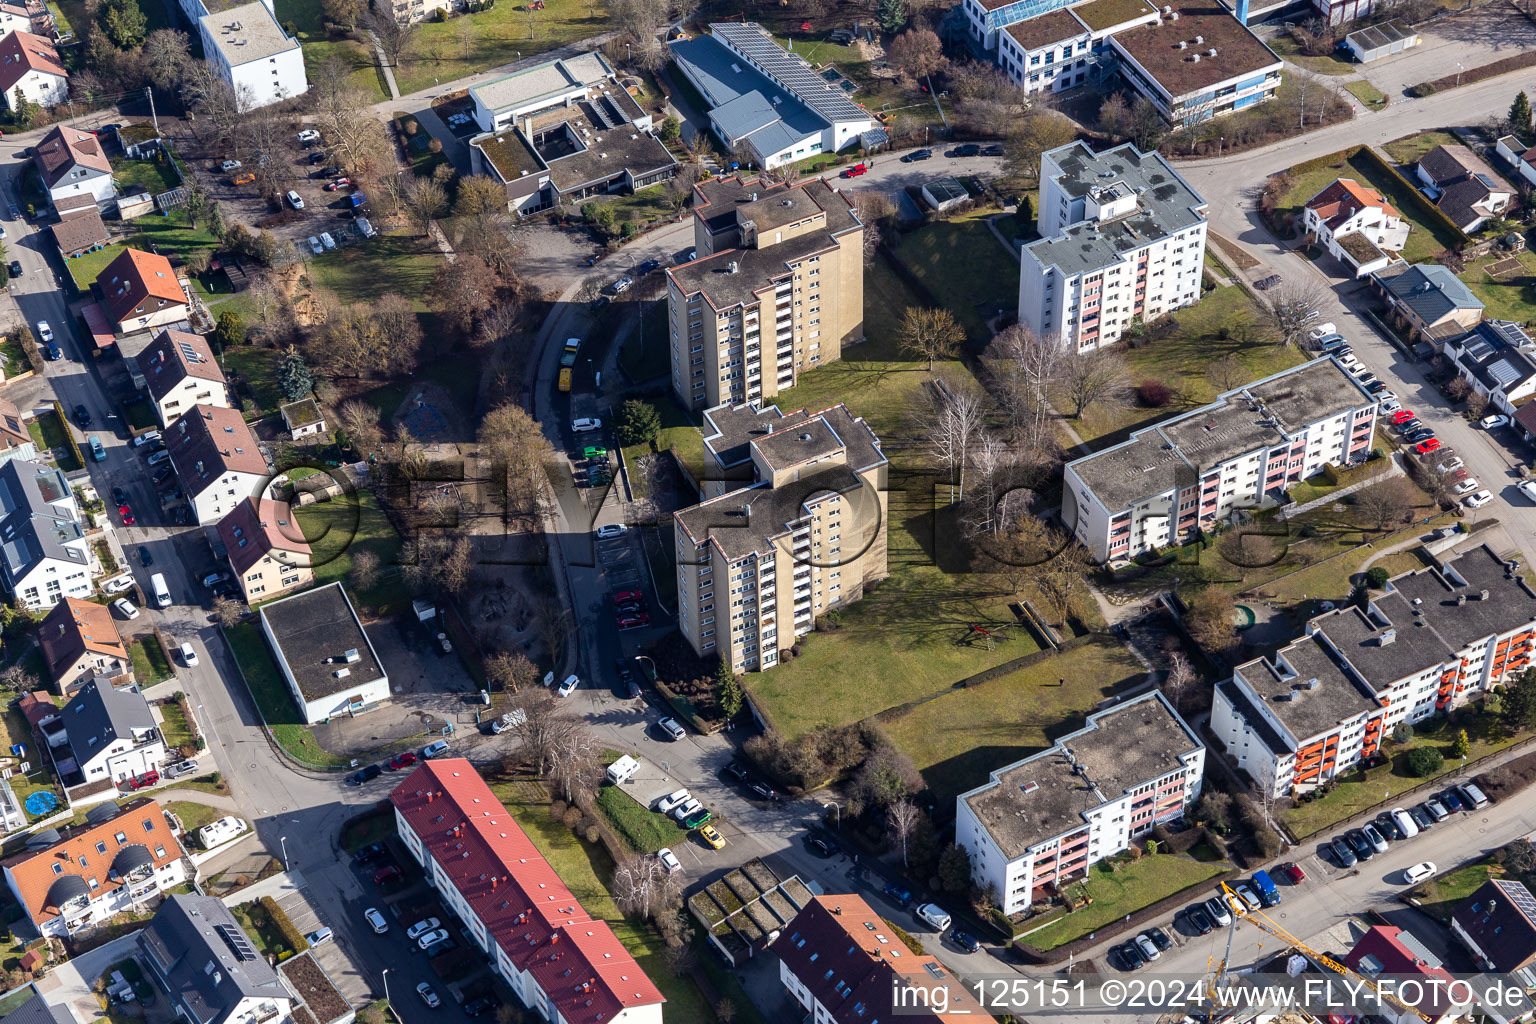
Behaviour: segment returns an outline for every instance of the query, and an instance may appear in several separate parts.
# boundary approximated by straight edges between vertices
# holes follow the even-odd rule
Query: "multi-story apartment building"
[[[308,84],[303,54],[299,41],[288,34],[264,0],[229,7],[214,4],[218,9],[197,19],[207,63],[231,88],[240,110],[249,110],[294,98],[307,92]],[[183,0],[184,4],[203,6],[204,0]]]
[[[571,1024],[661,1024],[664,998],[604,921],[591,918],[469,762],[461,757],[424,761],[390,793],[400,840],[423,868],[427,881],[463,923],[464,940],[475,945],[491,967],[540,1019]]]
[[[136,359],[157,416],[163,428],[167,427],[187,410],[197,405],[231,407],[224,375],[203,336],[176,330],[162,330]]]
[[[100,564],[88,540],[72,488],[61,470],[37,462],[13,459],[0,464],[0,580],[13,599],[34,610],[49,609],[64,597],[89,598],[93,591],[92,579],[101,573]]]
[[[1112,35],[1108,40],[1122,78],[1141,96],[1149,100],[1167,122],[1179,128],[1230,114],[1274,98],[1280,85],[1282,62],[1243,22],[1214,0],[1182,0],[1164,7],[1158,21]]]
[[[1520,574],[1483,545],[1439,565],[1398,575],[1362,609],[1353,605],[1317,616],[1307,623],[1305,634],[1274,654],[1235,667],[1231,679],[1215,687],[1210,727],[1236,765],[1278,796],[1305,792],[1341,774],[1374,752],[1399,723],[1411,724],[1456,707],[1525,671],[1536,643],[1536,594]]]
[[[1223,394],[1208,405],[1133,433],[1129,440],[1066,465],[1063,516],[1098,562],[1123,559],[1187,540],[1237,509],[1259,507],[1277,500],[1291,486],[1321,471],[1325,464],[1344,466],[1363,459],[1371,448],[1377,401],[1331,358],[1320,358]]]
[[[886,575],[886,498],[888,462],[870,428],[840,404],[813,414],[802,410],[787,414],[753,405],[722,406],[706,411],[706,448],[714,464],[706,468],[705,501],[674,514],[680,630],[701,657],[716,652],[738,672],[769,669],[778,663],[780,650],[812,629],[816,615],[860,599],[865,585]]]
[[[956,843],[969,852],[975,884],[991,890],[1005,915],[1024,911],[1043,887],[1083,877],[1093,863],[1122,851],[1157,824],[1177,818],[1200,796],[1206,748],[1159,691],[1155,691],[1090,716],[1085,727],[1058,740],[1050,749],[991,772],[989,782],[957,797]]]
[[[1107,39],[1114,34],[1158,21],[1158,8],[1142,0],[1095,0],[1062,10],[1053,10],[1007,25],[995,35],[997,63],[1014,83],[1029,93],[1062,91],[1082,84],[1101,74],[1106,65]],[[981,39],[981,19],[972,17],[968,21],[975,40]],[[970,15],[982,9],[979,0],[967,0],[964,10]]]
[[[91,809],[84,824],[63,827],[50,843],[41,832],[3,864],[6,883],[33,927],[44,936],[66,936],[135,908],[184,882],[188,864],[158,802],[141,798],[121,808],[109,803]]]
[[[1199,300],[1207,227],[1207,204],[1158,153],[1143,154],[1130,143],[1096,154],[1081,141],[1043,153],[1038,218],[1041,240],[1025,246],[1020,259],[1019,320],[1039,337],[1060,339],[1062,345],[1085,351],[1115,343],[1133,320],[1147,321]]]
[[[202,524],[215,524],[248,498],[258,498],[270,478],[267,462],[241,413],[221,406],[194,405],[183,414],[164,432],[171,463],[191,505],[195,521]]]
[[[44,719],[38,724],[65,789],[96,783],[114,783],[120,786],[160,766],[167,758],[166,744],[147,701],[135,688],[117,689],[104,679],[93,679],[83,685],[53,719]],[[112,797],[112,786],[95,786],[95,792],[71,793],[71,802]]]
[[[931,956],[910,954],[888,923],[857,894],[815,896],[777,935],[769,947],[780,959],[780,982],[806,1015],[804,1019],[819,1024],[876,1024],[881,1021],[902,1021],[911,1024],[968,1024],[988,1016],[973,994]],[[925,999],[912,998],[919,992],[932,997]]]
[[[799,372],[840,359],[842,346],[863,336],[863,227],[845,196],[819,178],[786,185],[735,177],[701,182],[695,186],[694,233],[696,260],[667,270],[672,386],[685,408],[698,409],[770,399],[796,383]]]

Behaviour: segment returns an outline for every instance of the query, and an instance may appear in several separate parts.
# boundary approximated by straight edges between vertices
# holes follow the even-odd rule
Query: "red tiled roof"
[[[255,499],[248,497],[219,522],[218,530],[232,566],[242,575],[269,552],[275,550],[304,556],[287,560],[292,565],[308,565],[311,550],[286,502],[263,498],[258,505]]]
[[[140,355],[137,361],[152,397],[158,401],[189,376],[224,383],[225,377],[203,336],[180,331],[161,330]]]
[[[1402,218],[1401,213],[1387,201],[1379,191],[1360,184],[1352,179],[1341,178],[1336,180],[1308,201],[1306,207],[1316,212],[1321,219],[1333,227],[1347,219],[1362,208],[1378,208],[1391,217]]]
[[[60,842],[48,848],[23,852],[3,864],[33,923],[39,925],[58,916],[58,908],[48,905],[48,894],[56,879],[65,874],[74,875],[86,880],[95,879],[100,887],[91,890],[91,899],[98,899],[126,883],[122,878],[114,878],[110,869],[118,852],[125,847],[137,844],[145,846],[158,870],[180,858],[183,852],[168,826],[161,807],[154,799],[142,799],[126,805],[118,816],[97,826],[63,830]],[[97,843],[106,845],[106,853],[99,852]],[[164,851],[160,856],[154,853],[157,846]],[[120,832],[124,838],[120,842],[116,837]]]
[[[88,132],[60,126],[50,131],[34,149],[33,156],[46,186],[51,188],[74,168],[87,168],[102,173],[111,174],[110,162],[104,153],[96,136]],[[71,197],[77,199],[86,199],[94,206],[94,200],[89,197]],[[73,203],[67,208],[75,209]]]
[[[1455,1007],[1447,988],[1452,980],[1450,973],[1437,961],[1423,959],[1418,952],[1403,941],[1403,929],[1393,926],[1374,926],[1367,931],[1344,958],[1343,963],[1352,970],[1365,975],[1407,975],[1435,979],[1441,983],[1427,987],[1426,997],[1416,1008],[1432,1018],[1438,1018]],[[1368,955],[1375,963],[1361,966]]]
[[[114,323],[120,323],[134,315],[145,315],[156,312],[168,304],[186,304],[186,297],[168,260],[163,256],[129,248],[117,256],[100,274],[97,279],[106,311]]]
[[[51,610],[38,627],[38,636],[45,661],[55,681],[87,652],[118,658],[126,663],[130,657],[109,607],[91,602],[65,597]]]
[[[61,61],[52,42],[29,32],[17,30],[0,39],[0,91],[8,91],[20,81],[30,70],[59,77],[68,77],[68,73]]]
[[[567,1024],[601,1024],[628,1007],[661,1004],[665,999],[604,921],[592,919],[465,758],[431,760],[418,767],[391,793],[390,800],[514,966],[533,976]]]

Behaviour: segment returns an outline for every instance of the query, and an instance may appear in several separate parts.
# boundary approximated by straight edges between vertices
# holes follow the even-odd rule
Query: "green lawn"
[[[187,259],[199,251],[213,253],[221,244],[208,230],[205,222],[192,227],[183,212],[176,210],[168,217],[155,212],[132,221],[134,235],[96,251],[65,262],[80,290],[87,290],[106,267],[127,247],[149,251],[152,245],[169,258]],[[208,293],[199,281],[194,281],[194,289],[206,297]]]
[[[161,705],[163,737],[167,748],[178,748],[184,744],[194,744],[192,731],[179,704],[172,703]]]
[[[299,721],[289,688],[274,662],[260,627],[255,622],[245,622],[225,632],[229,645],[275,742],[298,759],[322,767],[345,767],[350,759],[330,754],[319,746],[309,728]]]
[[[443,254],[427,239],[404,233],[400,234],[381,234],[364,245],[346,247],[309,263],[308,272],[314,284],[334,291],[344,302],[372,301],[387,293],[397,293],[409,300],[419,312],[427,311],[433,278],[443,264]]]
[[[111,161],[114,179],[120,191],[126,191],[126,185],[140,184],[153,195],[180,187],[180,181],[175,169],[169,162],[152,159],[133,159],[119,158]]]
[[[1363,80],[1346,82],[1344,88],[1353,95],[1370,109],[1379,110],[1385,107],[1389,101],[1389,97],[1382,93],[1368,82]]]
[[[661,848],[679,846],[687,840],[688,833],[670,817],[644,808],[617,786],[604,785],[598,793],[597,804],[610,826],[634,850],[641,853],[649,853]]]
[[[1339,489],[1342,485],[1331,483],[1323,474],[1318,474],[1291,487],[1289,493],[1296,505],[1303,505],[1328,495]]]
[[[1021,941],[1037,949],[1048,950],[1085,935],[1138,910],[1219,874],[1228,867],[1225,863],[1201,861],[1185,856],[1160,854],[1118,864],[1119,870],[1112,873],[1106,860],[1091,867],[1087,881],[1069,886],[1074,893],[1085,888],[1093,902],[1019,937]]]
[[[31,370],[31,365],[18,339],[10,334],[0,338],[0,358],[4,364],[4,373],[8,379],[18,374]]]
[[[1445,924],[1449,924],[1454,909],[1464,899],[1469,896],[1492,877],[1502,877],[1506,872],[1487,861],[1480,860],[1423,883],[1412,891],[1413,897],[1419,900],[1419,909]]]
[[[1415,729],[1436,729],[1434,736],[1417,732],[1407,744],[1390,743],[1386,746],[1392,762],[1364,772],[1356,770],[1340,779],[1336,788],[1321,798],[1280,811],[1278,819],[1288,827],[1299,841],[1383,803],[1391,791],[1401,793],[1432,780],[1412,777],[1403,765],[1407,752],[1422,746],[1439,747],[1446,758],[1441,776],[1459,770],[1462,761],[1450,757],[1450,747],[1459,729],[1465,727],[1471,740],[1468,763],[1510,746],[1518,738],[1507,734],[1499,740],[1490,740],[1487,733],[1488,718],[1472,714],[1451,725],[1434,718]]]
[[[1341,151],[1326,165],[1302,172],[1291,171],[1292,187],[1278,202],[1277,215],[1291,217],[1293,223],[1300,225],[1303,206],[1307,201],[1337,178],[1348,177],[1378,190],[1399,210],[1410,225],[1410,233],[1402,254],[1409,263],[1430,262],[1441,251],[1458,246],[1463,240],[1448,228],[1426,220],[1422,214],[1427,202],[1417,193],[1382,172],[1376,164],[1360,157],[1350,157]]]
[[[1287,34],[1281,34],[1268,41],[1267,45],[1278,55],[1299,66],[1319,74],[1332,75],[1352,75],[1358,72],[1357,66],[1345,59],[1331,55],[1323,56],[1309,56],[1301,54],[1298,44]]]
[[[147,634],[130,642],[130,651],[135,677],[142,686],[150,686],[174,677],[174,671],[158,639],[152,634]]]
[[[1470,265],[1458,276],[1486,306],[1484,318],[1510,320],[1521,324],[1536,317],[1536,253],[1526,252],[1515,256],[1522,266],[1521,272],[1505,275],[1498,279],[1492,277],[1484,270],[1487,266],[1510,257],[1507,253],[1496,250],[1494,254]]]
[[[223,811],[203,804],[186,801],[171,801],[164,805],[168,809],[181,821],[184,831],[192,833],[223,816]]]
[[[34,418],[28,425],[28,430],[38,449],[40,454],[49,455],[55,460],[58,468],[66,472],[71,472],[81,468],[69,440],[68,428],[51,409]]]
[[[679,405],[669,391],[663,395],[649,400],[656,408],[661,418],[662,427],[654,443],[655,450],[661,452],[675,448],[677,456],[690,470],[697,479],[701,479],[705,470],[705,452],[702,435],[695,417]],[[635,445],[624,448],[624,456],[628,465],[632,468],[638,459],[650,450],[646,445]],[[781,408],[787,410],[794,407],[780,404]],[[632,485],[638,482],[632,477]],[[645,488],[640,481],[641,491]]]
[[[936,300],[956,316],[973,342],[980,343],[991,337],[985,323],[1000,311],[1017,307],[1019,267],[985,223],[984,214],[977,213],[925,226],[903,236],[895,249],[896,257],[927,287]]]
[[[979,685],[956,690],[921,705],[885,725],[886,730],[920,770],[941,805],[947,805],[957,794],[986,782],[988,772],[1046,748],[1060,735],[1081,726],[1095,706],[1144,674],[1140,664],[1108,634],[1100,634],[1090,642],[1016,672]]]
[[[321,69],[334,57],[348,69],[348,80],[364,92],[372,102],[389,98],[372,55],[364,45],[351,40],[329,41],[322,26],[322,5],[320,0],[276,0],[275,9],[279,22],[293,21],[298,30],[297,37],[301,45],[310,82],[320,78]]]
[[[565,825],[552,821],[548,812],[549,796],[543,785],[534,781],[492,782],[492,788],[545,859],[590,916],[607,922],[626,949],[634,956],[639,966],[666,997],[666,1019],[693,1022],[711,1019],[703,996],[689,977],[678,978],[665,964],[665,943],[648,926],[628,920],[618,910],[606,885],[613,871],[613,863],[601,844],[584,844]]]
[[[221,365],[227,370],[236,370],[245,378],[255,396],[255,407],[247,411],[247,419],[257,419],[276,410],[283,400],[278,387],[277,370],[283,356],[275,350],[249,344],[227,350],[220,355]]]
[[[370,491],[360,491],[334,500],[318,502],[295,510],[295,518],[310,544],[317,585],[325,585],[338,580],[344,582],[355,605],[380,609],[380,614],[387,614],[409,599],[400,579],[401,539]],[[356,590],[346,578],[355,552],[368,549],[378,556],[381,570],[379,581],[368,590]]]
[[[1363,564],[1382,549],[1417,537],[1440,525],[1452,522],[1451,516],[1444,516],[1436,523],[1412,526],[1373,541],[1371,547],[1360,547],[1325,564],[1312,566],[1264,587],[1264,595],[1285,604],[1312,599],[1341,601],[1347,598],[1353,586],[1353,578]],[[1364,538],[1343,529],[1334,538],[1320,537],[1298,542],[1297,552],[1305,558],[1327,553],[1329,545],[1351,545]],[[1312,517],[1327,517],[1327,521],[1336,521],[1337,517],[1326,506],[1305,516],[1308,520],[1322,522]],[[1421,517],[1435,511],[1427,507],[1419,511]]]
[[[50,791],[60,798],[60,809],[64,806],[60,789],[53,784],[53,776],[50,770],[35,761],[29,774],[16,773],[8,780],[20,803],[24,805],[27,798],[33,793],[42,790]],[[0,723],[3,727],[3,749],[7,751],[16,744],[26,744],[30,750],[34,745],[32,730],[19,710],[11,708],[0,714]],[[28,821],[38,820],[49,815],[35,815],[27,812]],[[41,666],[23,662],[30,669],[41,670]],[[37,677],[41,682],[47,678],[45,673]]]
[[[544,10],[529,13],[519,4],[504,0],[489,10],[440,23],[430,21],[421,24],[394,74],[401,94],[409,94],[532,55],[542,53],[611,29],[605,5],[597,0],[548,0]],[[466,46],[461,23],[467,20],[470,30]]]
[[[866,337],[892,344],[907,308],[915,302],[910,291],[882,255],[865,268],[863,283],[864,291],[864,332]],[[862,345],[844,351],[843,358],[869,358],[862,355]]]
[[[666,185],[658,184],[634,193],[619,195],[607,200],[607,204],[614,210],[616,227],[622,229],[623,224],[632,221],[640,228],[644,228],[649,222],[672,219],[676,217],[666,199]],[[680,215],[687,216],[687,206]]]
[[[1410,165],[1416,162],[1426,153],[1437,146],[1461,144],[1460,139],[1449,131],[1431,130],[1390,141],[1381,147],[1393,160],[1402,165]]]
[[[1291,346],[1274,345],[1247,293],[1235,285],[1209,291],[1196,306],[1172,312],[1180,327],[1174,335],[1137,349],[1123,349],[1132,387],[1150,379],[1165,383],[1175,392],[1175,401],[1163,410],[1143,407],[1132,398],[1129,403],[1116,406],[1091,406],[1081,419],[1070,420],[1072,426],[1085,441],[1103,440],[1095,449],[1127,439],[1131,431],[1213,400],[1221,389],[1208,373],[1211,365],[1230,356],[1239,364],[1239,385],[1252,382],[1304,362],[1306,354]],[[1071,415],[1072,405],[1063,395],[1056,395],[1053,402],[1064,415]]]

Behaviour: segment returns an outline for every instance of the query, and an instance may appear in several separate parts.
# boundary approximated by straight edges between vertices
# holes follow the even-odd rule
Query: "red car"
[[[1442,442],[1437,438],[1430,438],[1421,442],[1415,446],[1414,450],[1420,454],[1429,454],[1437,450],[1442,447]]]
[[[135,790],[155,785],[161,780],[158,771],[152,770],[144,774],[133,778],[128,782],[131,789]]]
[[[1289,863],[1280,866],[1280,872],[1293,884],[1300,884],[1306,880],[1306,876],[1300,866],[1294,863]]]
[[[613,597],[613,602],[615,606],[620,606],[631,603],[639,602],[644,600],[644,596],[643,592],[637,591],[623,591],[616,593]]]
[[[323,187],[328,191],[335,191],[347,187],[351,185],[350,179],[345,177],[341,177]]]
[[[373,877],[374,884],[380,886],[384,885],[399,878],[401,874],[400,869],[395,865],[391,864],[381,868],[376,871]]]
[[[131,509],[127,504],[119,505],[118,510],[123,524],[129,526],[134,525],[136,520]]]
[[[623,616],[618,621],[618,626],[621,630],[641,627],[648,624],[648,614],[642,612]]]
[[[841,173],[841,177],[846,178],[851,178],[862,175],[868,172],[869,168],[866,163],[861,162],[846,169]]]
[[[1394,424],[1401,424],[1415,417],[1414,411],[1407,409],[1402,409],[1391,415],[1391,422]]]
[[[404,767],[412,766],[417,763],[417,755],[412,751],[406,751],[390,759],[386,766],[387,770],[394,771]]]

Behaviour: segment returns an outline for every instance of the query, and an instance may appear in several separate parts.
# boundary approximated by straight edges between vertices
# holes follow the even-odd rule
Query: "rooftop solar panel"
[[[817,75],[804,60],[780,47],[762,27],[755,23],[724,23],[711,25],[711,32],[744,55],[768,76],[796,94],[805,104],[830,121],[868,120],[871,115]]]

